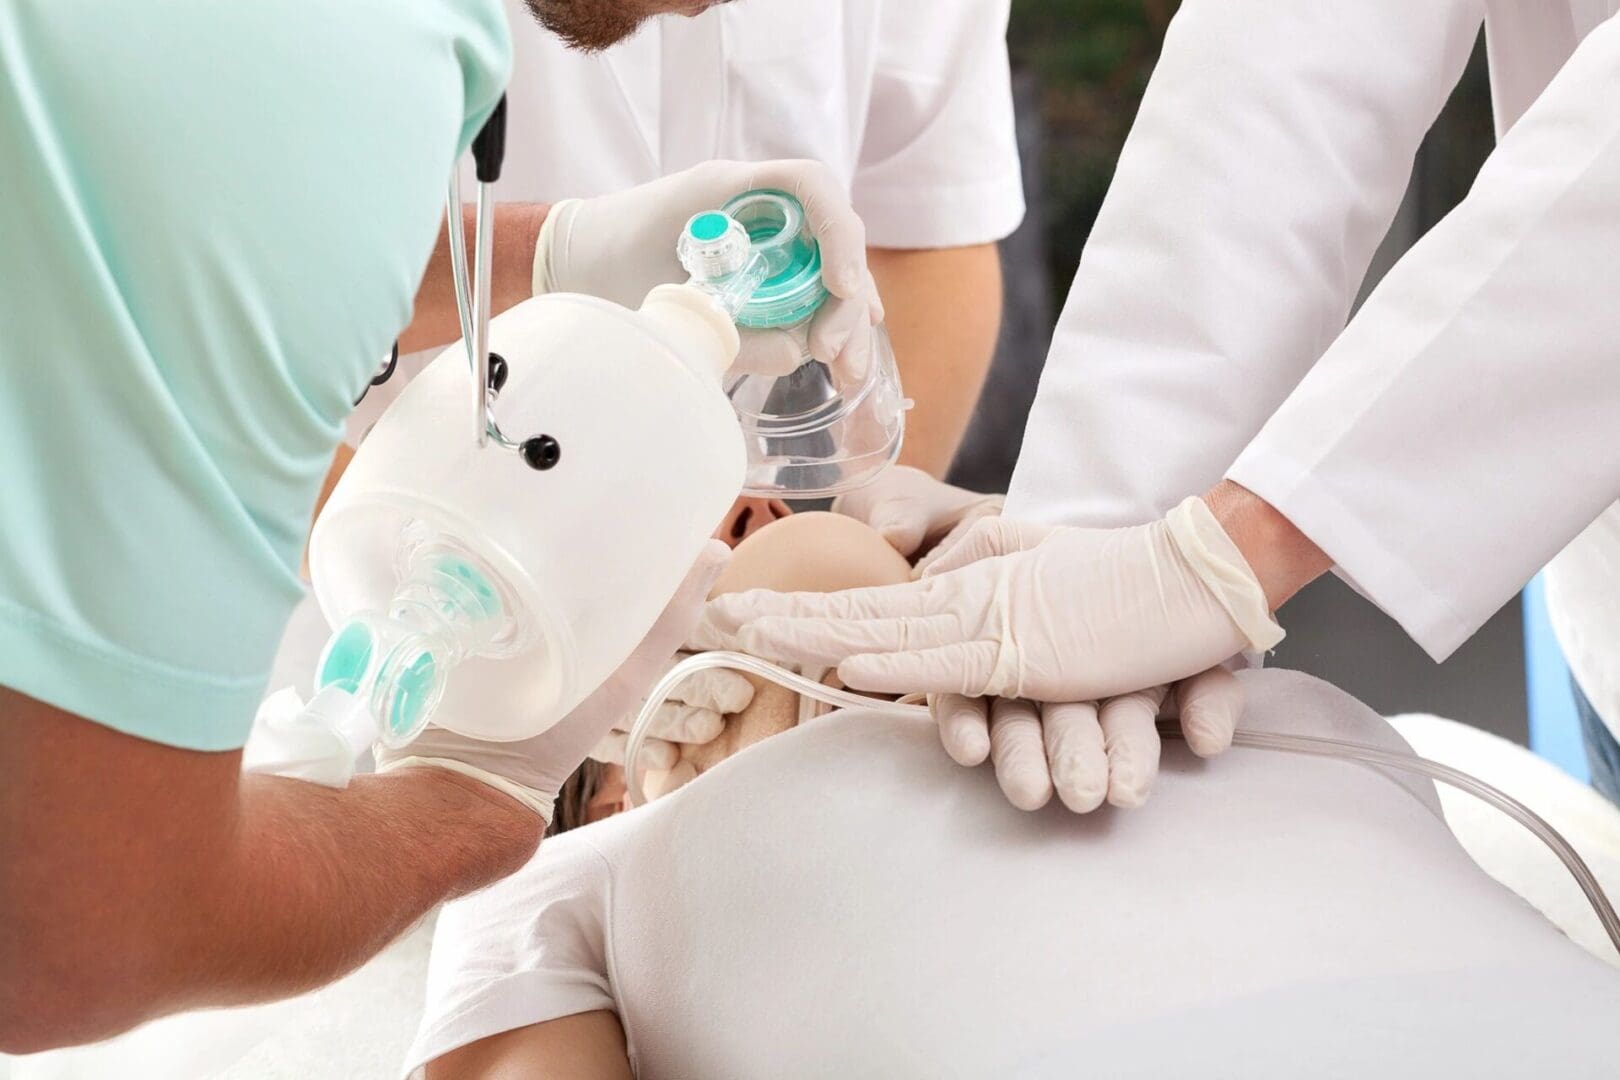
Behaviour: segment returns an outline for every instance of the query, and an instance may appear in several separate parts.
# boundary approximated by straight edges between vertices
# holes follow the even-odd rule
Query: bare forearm
[[[1229,480],[1224,480],[1202,498],[1249,564],[1263,588],[1270,608],[1275,611],[1302,588],[1331,568],[1332,560],[1313,542],[1277,510],[1254,493]]]
[[[342,792],[289,780],[240,776],[239,753],[202,754],[139,740],[0,689],[0,759],[15,763],[0,791],[0,1035],[0,1050],[23,1052],[98,1039],[178,1009],[267,1000],[309,989],[355,967],[445,897],[468,891],[520,867],[539,843],[540,821],[531,811],[450,773],[430,768],[361,779]]]
[[[1003,310],[999,253],[993,245],[918,251],[869,249],[869,264],[880,293],[905,392],[916,404],[908,415],[906,438],[900,461],[942,478],[965,432],[993,358]]]
[[[539,232],[549,208],[546,204],[513,203],[496,206],[493,246],[492,309],[496,314],[531,296],[533,264]],[[461,338],[447,229],[443,225],[417,295],[412,322],[400,338],[401,351],[409,352],[446,345]],[[469,273],[472,265],[476,218],[473,207],[469,203],[463,214]]]
[[[533,812],[480,784],[441,769],[423,768],[357,778],[347,790],[335,790],[280,778],[247,777],[242,790],[243,812],[230,859],[215,879],[216,896],[203,910],[215,913],[218,923],[192,929],[192,953],[198,961],[195,971],[176,973],[183,982],[202,985],[205,1004],[220,1004],[220,996],[244,1002],[280,997],[318,987],[362,964],[440,902],[474,890],[518,869],[537,849],[543,824]]]

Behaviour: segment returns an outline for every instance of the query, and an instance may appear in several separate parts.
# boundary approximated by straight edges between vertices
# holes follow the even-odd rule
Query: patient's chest
[[[740,756],[652,810],[613,852],[610,975],[641,1076],[937,1076],[1072,1075],[1074,1047],[1241,999],[1459,977],[1508,965],[1591,972],[1596,966],[1469,863],[1427,806],[1380,774],[1340,763],[1237,752],[1209,764],[1167,747],[1163,778],[1146,809],[1076,817],[1056,806],[1026,815],[1005,804],[988,769],[969,773],[948,762],[929,724],[844,714],[777,738]],[[1598,974],[1612,1010],[1620,995]]]

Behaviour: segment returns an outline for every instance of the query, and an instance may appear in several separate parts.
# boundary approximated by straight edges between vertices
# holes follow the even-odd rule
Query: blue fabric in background
[[[1523,597],[1523,608],[1530,747],[1534,752],[1551,761],[1579,780],[1589,783],[1590,773],[1583,745],[1580,719],[1571,690],[1571,674],[1551,627],[1547,612],[1544,577],[1539,574],[1526,588]]]

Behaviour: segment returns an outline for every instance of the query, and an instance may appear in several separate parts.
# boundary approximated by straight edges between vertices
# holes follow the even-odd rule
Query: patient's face
[[[910,580],[911,566],[872,528],[854,519],[829,513],[812,512],[774,518],[737,544],[731,560],[711,592],[711,596],[762,588],[788,592],[830,592],[853,588],[901,583]],[[819,707],[803,701],[790,689],[747,675],[757,691],[749,707],[728,719],[722,736],[704,746],[683,746],[681,760],[699,775],[749,746],[795,726]],[[614,769],[604,773],[586,817],[591,821],[622,808],[626,794],[622,770]],[[652,771],[643,782],[649,797],[655,798],[666,789],[668,774]],[[826,673],[805,672],[818,679]]]

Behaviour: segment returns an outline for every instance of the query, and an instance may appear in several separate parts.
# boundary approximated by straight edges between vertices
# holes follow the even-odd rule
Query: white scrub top
[[[1446,657],[1620,494],[1620,55],[1615,0],[1357,0],[1192,0],[1179,10],[1077,275],[1028,428],[1006,512],[1042,520],[1112,526],[1149,520],[1227,476],[1269,500],[1336,560],[1338,571],[1399,621],[1436,659]],[[1500,143],[1465,201],[1395,266],[1348,327],[1345,323],[1372,256],[1402,200],[1415,152],[1464,68],[1482,22],[1487,29]]]
[[[989,769],[963,770],[945,756],[932,723],[859,712],[838,714],[758,744],[653,805],[547,841],[523,871],[443,909],[433,947],[424,1020],[407,1069],[489,1035],[584,1011],[615,1010],[641,1079],[759,1077],[1600,1077],[1613,1075],[1620,978],[1477,868],[1446,829],[1431,785],[1342,762],[1242,751],[1202,763],[1177,744],[1166,747],[1163,778],[1147,807],[1075,816],[1055,803],[1031,815],[1008,806]],[[1342,692],[1296,672],[1247,672],[1248,726],[1349,738],[1400,750],[1404,745],[1383,720]]]
[[[515,46],[514,74],[508,90],[511,132],[499,193],[502,201],[551,201],[624,189],[712,159],[819,159],[847,182],[873,246],[903,248],[966,246],[999,240],[1016,228],[1024,210],[1005,39],[1011,0],[760,0],[714,7],[696,18],[669,16],[650,20],[635,37],[598,55],[575,52],[536,25],[521,0],[506,0]]]
[[[635,37],[594,55],[572,50],[537,25],[521,0],[506,0],[516,59],[508,88],[509,130],[506,161],[495,194],[500,201],[553,201],[623,190],[709,160],[816,159],[845,181],[873,246],[906,249],[970,246],[1000,240],[1019,226],[1024,210],[1006,41],[1010,0],[761,0],[712,8],[696,18],[668,16],[648,20]],[[347,439],[353,445],[437,351],[402,357],[395,378],[370,392],[349,421]]]

